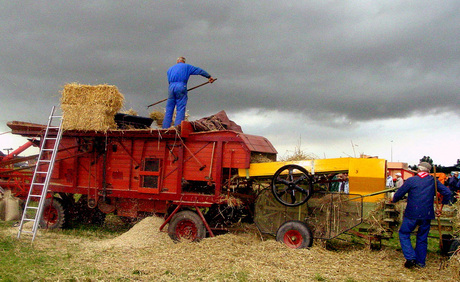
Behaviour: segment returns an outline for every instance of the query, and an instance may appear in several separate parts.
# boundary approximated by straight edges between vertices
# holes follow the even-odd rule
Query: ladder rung
[[[38,210],[38,207],[27,206],[29,207],[25,207],[25,209],[31,209]]]
[[[40,162],[49,163],[52,161],[48,160],[39,160],[36,162]]]
[[[36,173],[41,174],[47,174],[47,172],[43,171],[36,171]]]
[[[55,151],[52,149],[42,149],[42,151]]]
[[[31,221],[35,222],[36,220],[37,219],[28,218],[24,218],[24,221]]]
[[[45,142],[47,140],[57,140],[57,138],[44,138]]]
[[[34,233],[33,231],[26,230],[22,230],[21,233],[35,234]]]
[[[39,198],[43,196],[40,195],[28,195],[31,197]]]

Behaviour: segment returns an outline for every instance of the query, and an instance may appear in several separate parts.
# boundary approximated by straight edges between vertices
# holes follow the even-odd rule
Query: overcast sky
[[[244,133],[265,136],[272,142],[281,157],[292,154],[296,147],[309,154],[322,158],[357,156],[362,153],[387,159],[415,164],[424,156],[430,156],[436,164],[447,166],[455,164],[460,155],[460,0],[351,1],[318,0],[314,1],[83,1],[18,1],[0,0],[0,93],[2,108],[0,112],[0,150],[21,144],[7,132],[6,122],[13,120],[46,123],[52,105],[59,105],[60,92],[66,83],[116,85],[125,97],[125,108],[137,110],[140,116],[149,116],[146,106],[167,97],[166,71],[179,56],[185,56],[188,63],[202,68],[218,79],[215,83],[189,92],[188,112],[193,120],[225,110],[230,118],[242,126]],[[189,87],[206,81],[203,77],[191,77]]]

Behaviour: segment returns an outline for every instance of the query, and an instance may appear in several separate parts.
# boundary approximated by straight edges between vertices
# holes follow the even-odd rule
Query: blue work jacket
[[[209,78],[211,77],[207,72],[200,68],[184,63],[177,63],[177,64],[173,66],[168,69],[167,74],[169,84],[178,83],[180,83],[186,86],[190,76],[191,75],[200,75],[204,77]]]
[[[430,175],[423,177],[423,178],[417,175],[407,179],[401,187],[395,193],[392,201],[395,203],[401,199],[404,195],[408,194],[407,199],[407,205],[403,216],[412,219],[434,219],[435,217],[434,207],[435,189],[434,178]],[[442,204],[448,204],[451,196],[451,191],[437,180],[436,179],[438,192],[443,196]]]

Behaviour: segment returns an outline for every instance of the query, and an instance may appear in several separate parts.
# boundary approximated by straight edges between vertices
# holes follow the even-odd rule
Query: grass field
[[[246,227],[246,232],[233,233],[205,239],[198,243],[173,243],[167,234],[158,231],[163,219],[155,217],[149,217],[129,228],[114,217],[109,216],[103,227],[79,226],[69,230],[47,231],[40,231],[33,243],[27,235],[22,235],[20,240],[16,239],[17,227],[13,227],[14,222],[0,222],[0,281],[209,281],[458,281],[459,259],[447,261],[438,254],[438,239],[430,238],[427,265],[424,269],[408,270],[403,267],[404,260],[396,238],[383,242],[382,250],[371,250],[363,243],[362,239],[345,234],[336,239],[325,242],[316,241],[311,249],[292,250],[268,237],[262,236],[251,226]]]

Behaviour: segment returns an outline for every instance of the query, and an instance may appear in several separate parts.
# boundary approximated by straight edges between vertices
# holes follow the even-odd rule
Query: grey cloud
[[[107,83],[117,85],[127,98],[127,105],[146,114],[145,106],[166,97],[166,71],[179,55],[187,56],[189,62],[205,69],[218,78],[216,83],[190,93],[189,108],[197,118],[220,110],[237,111],[252,108],[297,112],[319,123],[341,128],[342,122],[387,119],[395,116],[408,117],[423,111],[446,111],[458,115],[459,100],[458,95],[460,71],[459,56],[460,5],[458,1],[404,1],[389,3],[378,2],[328,1],[306,2],[284,1],[97,1],[85,2],[61,1],[28,1],[21,4],[11,1],[2,1],[0,51],[0,94],[15,98],[14,108],[31,101],[44,107],[58,102],[59,91],[65,83],[76,81],[87,84]],[[21,116],[13,110],[5,113],[15,118],[35,118],[37,114],[27,113]],[[200,78],[191,79],[189,86],[200,83]]]

